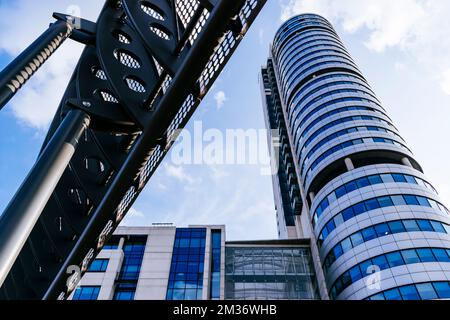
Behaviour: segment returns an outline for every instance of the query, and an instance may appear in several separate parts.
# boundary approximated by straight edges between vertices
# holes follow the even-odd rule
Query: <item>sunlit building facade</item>
[[[71,300],[223,300],[227,299],[240,300],[309,300],[320,299],[308,240],[284,240],[225,242],[225,226],[191,226],[187,228],[177,228],[171,225],[158,225],[149,227],[119,227],[113,237],[96,258],[71,296]]]
[[[311,238],[311,250],[321,296],[325,298],[347,300],[441,299],[450,297],[450,224],[449,211],[440,200],[436,190],[423,174],[423,170],[347,50],[331,24],[319,15],[306,14],[294,17],[283,24],[275,36],[267,66],[263,68],[261,81],[267,128],[276,130],[279,142],[271,148],[272,155],[279,158],[278,174],[273,177],[279,236],[286,239]],[[296,214],[286,214],[286,205],[298,204]]]

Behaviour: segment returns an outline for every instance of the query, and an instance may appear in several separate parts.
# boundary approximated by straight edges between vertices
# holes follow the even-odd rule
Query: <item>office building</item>
[[[156,225],[151,227],[119,227],[113,237],[97,257],[81,280],[77,288],[69,298],[75,300],[217,300],[232,299],[241,300],[256,299],[267,300],[279,299],[310,300],[319,298],[316,280],[310,252],[309,240],[284,240],[225,242],[225,226],[193,226],[186,228],[179,228],[169,225]]]
[[[276,131],[279,146],[271,148],[273,163],[279,163],[277,174],[273,178],[279,236],[283,239],[307,238],[311,240],[311,251],[321,298],[358,300],[397,299],[409,300],[450,298],[450,227],[449,211],[439,198],[438,193],[425,176],[421,167],[330,23],[318,15],[306,14],[294,17],[283,24],[275,36],[267,64],[263,69],[261,79],[264,110],[267,127]]]

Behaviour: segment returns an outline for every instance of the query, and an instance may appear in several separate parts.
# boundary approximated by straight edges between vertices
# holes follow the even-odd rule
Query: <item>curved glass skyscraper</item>
[[[329,22],[320,16],[307,14],[295,17],[284,23],[277,33],[271,49],[271,57],[262,72],[262,82],[267,126],[278,131],[281,146],[276,150],[280,165],[274,182],[280,238],[311,237],[322,298],[341,299],[434,299],[450,297],[450,223],[449,212],[439,199],[437,192],[423,174],[421,167]]]

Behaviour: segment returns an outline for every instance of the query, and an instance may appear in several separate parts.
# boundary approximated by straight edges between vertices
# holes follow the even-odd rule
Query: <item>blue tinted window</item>
[[[345,209],[342,213],[342,214],[344,221],[347,221],[354,217],[354,215],[353,208],[352,207]]]
[[[406,204],[405,199],[401,196],[391,196],[391,198],[395,206],[399,206],[404,205]]]
[[[417,222],[419,226],[422,231],[434,231],[434,230],[430,222],[431,221],[425,220],[417,220]]]
[[[407,181],[404,175],[400,174],[392,174],[394,181],[398,183],[406,183]]]
[[[344,252],[346,252],[351,249],[353,248],[351,247],[353,247],[349,238],[347,238],[341,242],[341,246],[342,246]]]
[[[372,259],[373,264],[379,266],[381,270],[383,270],[389,268],[389,265],[387,261],[385,256],[380,256]]]
[[[426,283],[422,284],[417,284],[416,287],[422,300],[426,300],[437,299],[438,297],[431,283]]]
[[[339,198],[343,196],[347,193],[345,186],[341,186],[343,187],[338,188],[335,192],[337,198]]]
[[[386,224],[383,224],[375,226],[375,229],[379,238],[380,237],[390,234],[390,232],[389,228]]]
[[[403,258],[399,252],[394,252],[386,255],[386,257],[391,268],[405,264],[404,263]]]
[[[414,220],[406,220],[405,222],[404,220],[404,225],[407,231],[409,232],[420,231],[419,227],[416,221]]]
[[[87,271],[90,272],[105,272],[107,268],[109,260],[107,259],[95,259],[92,263]]]
[[[100,286],[81,286],[76,289],[76,290],[73,296],[73,300],[97,300],[100,290]]]
[[[367,211],[364,203],[361,203],[357,204],[353,206],[353,210],[356,216],[361,214]]]
[[[353,244],[354,248],[355,247],[363,243],[364,243],[364,241],[361,234],[360,233],[356,233],[351,236],[351,240]]]
[[[436,261],[436,260],[431,250],[432,249],[417,249],[417,252],[421,261],[424,262],[432,262]]]
[[[450,262],[450,259],[446,251],[447,250],[441,249],[433,249],[433,252],[435,256],[438,260],[438,261],[445,262]]]
[[[380,184],[383,182],[380,176],[379,175],[375,175],[373,176],[369,176],[368,179],[371,185]]]
[[[446,230],[442,224],[438,222],[432,221],[430,222],[436,232],[446,233]]]
[[[414,285],[410,285],[408,286],[402,287],[399,289],[402,296],[403,300],[420,300],[420,297],[415,286]]]
[[[384,297],[385,295],[386,300],[402,300],[402,298],[398,289],[396,288],[389,290],[384,292]]]
[[[370,199],[372,200],[367,200],[365,203],[366,206],[368,211],[375,210],[379,208],[380,208],[380,206],[377,200],[378,199]]]
[[[450,297],[450,284],[447,282],[436,282],[438,283],[434,283],[433,285],[440,299],[449,299]]]
[[[371,240],[377,238],[377,236],[374,228],[373,227],[369,227],[369,228],[363,230],[362,233],[363,237],[366,242]]]
[[[395,221],[393,222],[389,222],[388,224],[390,229],[393,234],[398,233],[405,232],[405,228],[402,222],[400,221]]]
[[[357,266],[353,268],[349,271],[349,274],[351,278],[353,283],[361,279],[362,277],[362,275],[359,266]]]
[[[388,196],[384,197],[382,197],[378,198],[378,201],[381,207],[388,207],[393,206],[393,203],[390,197]]]
[[[406,195],[404,196],[403,196],[407,205],[418,205],[419,203],[416,197],[417,196]]]
[[[358,188],[362,188],[366,187],[370,185],[370,183],[368,179],[369,178],[363,177],[365,178],[361,178],[356,181],[356,182],[358,186]]]
[[[420,262],[420,260],[415,250],[411,249],[412,250],[408,250],[402,251],[402,254],[403,258],[406,263],[407,264],[411,264]]]

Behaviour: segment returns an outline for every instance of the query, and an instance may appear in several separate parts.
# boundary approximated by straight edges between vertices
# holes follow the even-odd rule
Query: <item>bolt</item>
[[[91,103],[87,101],[85,101],[81,104],[85,107],[90,108],[91,107]]]

